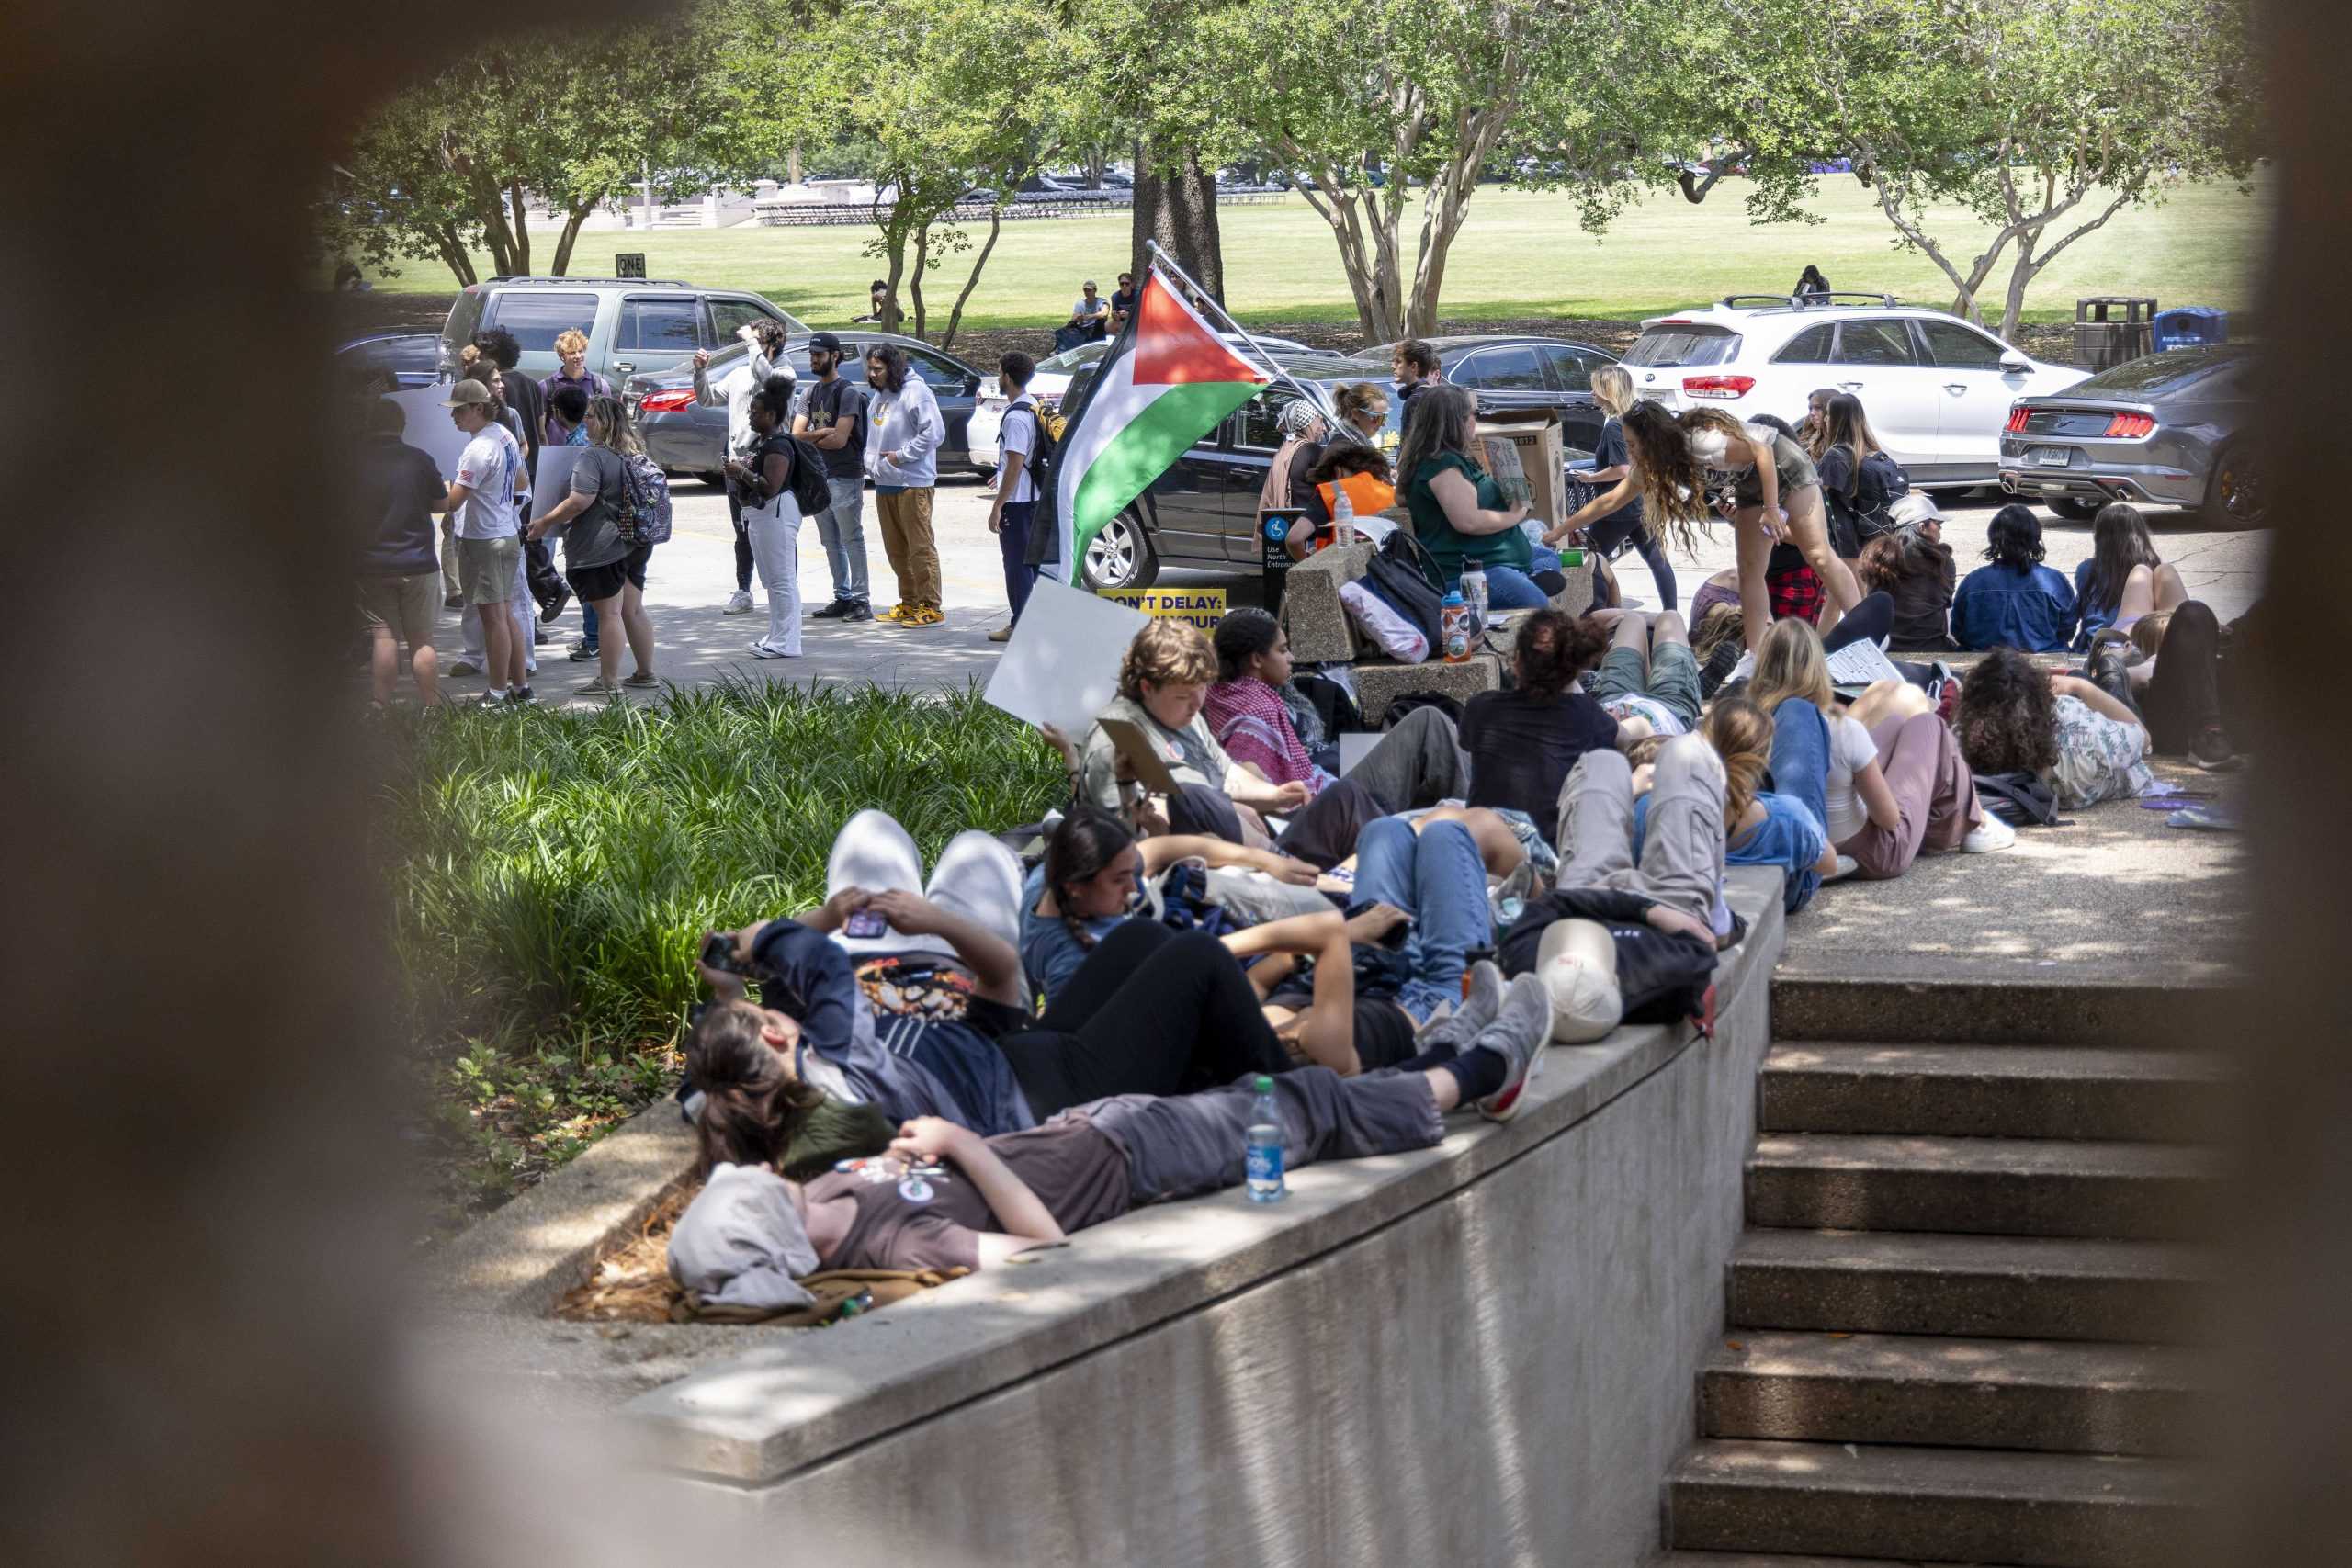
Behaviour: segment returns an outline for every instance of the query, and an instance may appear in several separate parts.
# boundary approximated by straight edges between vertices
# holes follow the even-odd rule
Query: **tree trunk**
[[[1095,145],[1087,149],[1084,155],[1085,171],[1090,188],[1102,189],[1107,163],[1105,151],[1101,145]]]
[[[441,260],[449,267],[460,287],[469,287],[479,281],[469,250],[453,224],[435,225],[432,232],[434,243]]]
[[[926,310],[922,289],[922,281],[927,268],[930,223],[927,220],[915,232],[911,274],[909,282],[909,294],[913,306],[913,321],[912,335],[918,339],[926,339]]]
[[[1195,149],[1185,148],[1164,162],[1151,148],[1137,144],[1131,269],[1139,279],[1147,275],[1149,254],[1144,243],[1153,241],[1214,299],[1224,304],[1221,241],[1214,176],[1202,168]]]
[[[593,212],[596,203],[592,200],[567,209],[567,220],[560,234],[551,271],[555,276],[567,276],[576,241],[585,219]]]
[[[802,143],[797,140],[792,144],[787,154],[787,175],[789,183],[797,186],[804,183],[805,172]]]
[[[966,284],[955,301],[948,322],[938,343],[943,349],[953,346],[967,300],[974,290],[1000,234],[1003,209],[1001,204],[991,209],[989,231],[970,269]]]
[[[519,175],[509,175],[508,195],[512,211],[513,257],[516,273],[526,276],[531,274],[531,260],[525,193]]]

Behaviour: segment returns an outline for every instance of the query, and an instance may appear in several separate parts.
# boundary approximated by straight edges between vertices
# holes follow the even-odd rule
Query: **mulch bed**
[[[671,1322],[671,1310],[684,1295],[668,1273],[666,1251],[670,1235],[681,1213],[701,1189],[697,1181],[689,1183],[655,1208],[633,1235],[612,1245],[596,1262],[589,1281],[566,1293],[558,1303],[553,1315],[568,1321],[662,1324]]]

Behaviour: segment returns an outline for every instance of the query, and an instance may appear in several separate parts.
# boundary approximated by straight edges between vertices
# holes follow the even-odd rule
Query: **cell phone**
[[[851,938],[868,939],[879,937],[887,933],[889,929],[885,918],[870,910],[859,910],[848,916],[845,925],[845,934]]]
[[[725,933],[712,932],[707,934],[701,953],[701,963],[708,967],[733,973],[742,973],[743,969],[736,955],[733,937]]]

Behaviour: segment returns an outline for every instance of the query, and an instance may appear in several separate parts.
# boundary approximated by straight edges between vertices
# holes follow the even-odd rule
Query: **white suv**
[[[1861,400],[1875,434],[1918,486],[1951,486],[1997,481],[2000,436],[2014,399],[2058,391],[2085,378],[2080,369],[2041,364],[1960,317],[1878,295],[1836,294],[1805,301],[1784,296],[1733,296],[1713,306],[1644,321],[1643,333],[1622,360],[1639,395],[1670,409],[1713,406],[1740,418],[1769,412],[1794,423],[1804,414],[1810,392],[1822,388],[1853,393]]]

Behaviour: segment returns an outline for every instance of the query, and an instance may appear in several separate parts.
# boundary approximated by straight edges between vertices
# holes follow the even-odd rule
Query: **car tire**
[[[724,474],[717,472],[703,472],[695,476],[710,488],[723,491],[726,487],[727,481]]]
[[[2045,503],[2049,511],[2059,518],[2075,522],[2087,522],[2095,518],[2102,504],[2073,498],[2049,498]]]
[[[1155,547],[1139,513],[1132,507],[1114,517],[1090,544],[1085,553],[1084,576],[1090,590],[1148,588],[1155,583],[1159,565]]]
[[[2259,468],[2244,447],[2225,449],[2215,462],[2209,483],[2205,511],[2210,520],[2219,525],[2234,528],[2262,527],[2266,520],[2267,503]]]

